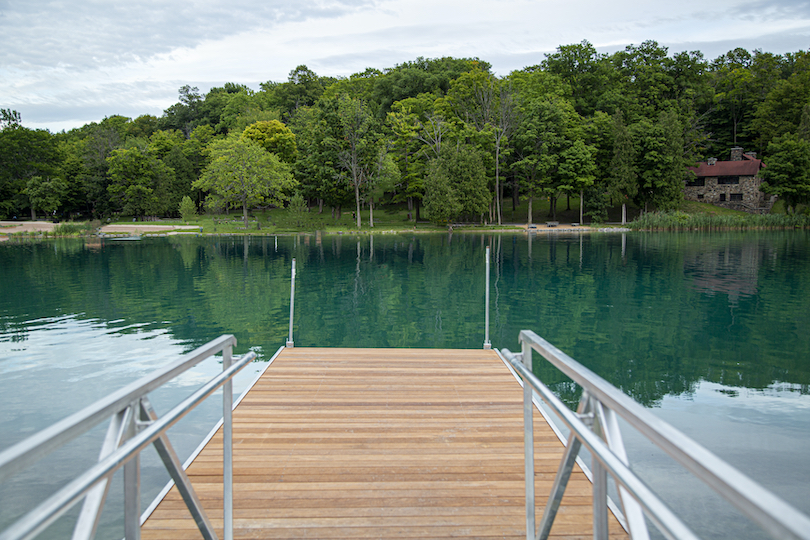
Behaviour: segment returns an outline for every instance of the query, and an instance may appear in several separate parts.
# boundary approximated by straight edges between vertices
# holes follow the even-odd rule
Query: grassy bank
[[[298,214],[282,208],[277,208],[251,211],[246,230],[240,212],[233,211],[229,214],[205,214],[187,222],[177,219],[162,219],[154,221],[136,222],[129,218],[102,223],[124,225],[150,225],[155,227],[146,234],[159,234],[171,232],[172,226],[185,225],[197,227],[188,232],[207,234],[238,234],[261,235],[321,231],[327,233],[363,234],[393,232],[447,232],[447,226],[438,226],[423,220],[414,222],[405,204],[385,206],[374,211],[374,228],[370,226],[368,208],[361,211],[362,224],[359,230],[351,208],[338,216],[328,208],[319,213],[317,208]],[[780,206],[774,207],[774,213],[766,215],[753,215],[700,202],[684,201],[676,212],[651,212],[641,215],[640,208],[628,205],[629,227],[635,230],[673,231],[678,230],[735,230],[772,228],[777,229],[810,227],[810,216],[806,211],[788,216]],[[524,199],[514,206],[511,197],[504,200],[503,225],[453,224],[454,230],[470,229],[475,231],[524,229],[528,217],[528,201]],[[52,231],[34,231],[13,233],[8,236],[52,237],[88,236],[97,233],[102,221],[68,222],[55,225]],[[579,222],[579,199],[572,196],[569,203],[564,196],[558,202],[557,221],[563,224]],[[551,220],[548,199],[540,199],[533,202],[532,223],[541,224]],[[621,207],[609,209],[608,218],[610,223],[619,223],[621,216]],[[112,234],[125,235],[129,233],[121,232]],[[590,221],[586,216],[584,225]]]
[[[760,215],[741,213],[688,213],[680,211],[647,213],[630,223],[629,227],[634,230],[661,231],[696,231],[766,229],[777,229],[810,228],[810,215],[802,214],[772,214]]]

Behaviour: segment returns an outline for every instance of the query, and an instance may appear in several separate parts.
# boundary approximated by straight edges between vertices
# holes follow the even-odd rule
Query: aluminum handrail
[[[0,453],[0,483],[18,471],[37,461],[43,456],[60,447],[91,429],[115,413],[121,410],[140,397],[150,392],[205,359],[221,351],[226,347],[236,345],[236,338],[231,335],[223,335],[185,355],[176,361],[136,381],[5,450]]]
[[[576,440],[590,450],[598,465],[605,467],[617,482],[645,509],[647,514],[665,534],[678,538],[686,537],[670,528],[677,523],[666,514],[650,508],[650,495],[638,490],[636,481],[643,483],[627,468],[623,448],[617,453],[610,445],[610,424],[619,427],[611,417],[614,412],[677,461],[696,477],[734,505],[755,522],[771,537],[810,540],[810,518],[752,480],[676,429],[654,415],[640,404],[533,332],[524,329],[519,335],[522,352],[516,355],[505,349],[501,351],[520,374],[572,430],[568,447]],[[583,388],[583,403],[597,402],[595,406],[576,415],[556,397],[531,371],[531,350],[537,351],[540,355]],[[607,442],[607,446],[582,419],[588,417],[604,424],[600,429]]]
[[[141,379],[31,437],[4,452],[5,461],[1,462],[8,477],[33,460],[20,455],[21,449],[27,449],[39,457],[80,435],[103,420],[105,414],[113,417],[98,462],[0,533],[0,540],[32,539],[84,497],[85,503],[74,530],[74,538],[91,538],[94,534],[112,473],[124,466],[125,502],[125,538],[139,538],[140,502],[139,453],[150,444],[154,445],[205,538],[216,539],[216,535],[165,432],[206,398],[223,385],[223,419],[224,423],[223,482],[225,538],[232,539],[232,464],[232,452],[229,452],[232,402],[231,379],[257,356],[252,351],[232,362],[231,351],[237,340],[232,336],[221,336],[152,374]],[[223,371],[176,406],[165,416],[158,418],[147,398],[147,393],[217,352],[222,352]]]

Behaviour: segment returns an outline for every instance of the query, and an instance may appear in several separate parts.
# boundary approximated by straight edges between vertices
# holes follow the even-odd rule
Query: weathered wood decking
[[[523,459],[522,393],[518,382],[493,351],[471,350],[355,349],[286,348],[234,411],[234,538],[525,538]],[[222,442],[220,430],[186,471],[220,535],[222,524]],[[570,482],[552,533],[555,538],[592,538],[591,485],[578,467]],[[200,538],[198,530],[174,487],[141,528],[144,540]],[[564,447],[538,413],[535,422],[536,482],[539,520]],[[611,536],[624,536],[624,532],[611,515]]]

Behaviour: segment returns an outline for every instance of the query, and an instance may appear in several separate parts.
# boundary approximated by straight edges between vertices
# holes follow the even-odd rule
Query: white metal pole
[[[291,289],[290,315],[289,324],[289,333],[287,341],[286,346],[291,348],[294,347],[293,334],[293,325],[294,303],[295,286],[296,266],[296,261],[293,257],[292,262]]]
[[[535,503],[534,445],[533,434],[533,392],[531,384],[524,379],[523,383],[524,405],[524,464],[526,519],[526,540],[535,540],[536,528]],[[521,340],[522,352],[522,361],[527,370],[532,371],[532,349],[527,341]]]
[[[489,315],[490,293],[490,247],[487,245],[485,252],[485,265],[486,269],[485,290],[485,339],[483,345],[483,349],[491,349],[491,344],[489,336]]]
[[[233,402],[232,379],[230,379],[223,385],[223,491],[224,531],[223,535],[225,540],[233,540],[233,435],[232,416]],[[223,348],[223,371],[228,369],[232,362],[232,345]]]

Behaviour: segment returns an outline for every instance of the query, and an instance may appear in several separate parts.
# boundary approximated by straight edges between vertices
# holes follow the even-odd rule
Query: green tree
[[[0,109],[0,130],[10,127],[17,127],[21,126],[21,116],[19,112],[15,110],[9,109]]]
[[[639,181],[639,187],[636,198],[637,203],[646,207],[650,204],[660,210],[675,209],[683,197],[683,186],[688,165],[694,165],[685,157],[684,150],[683,127],[674,111],[661,113],[656,123],[643,119],[630,127],[635,146],[636,165]]]
[[[173,207],[168,207],[170,190],[174,175],[173,171],[146,148],[135,146],[113,150],[108,159],[111,182],[107,189],[115,208],[125,215],[138,217],[163,215],[177,207],[176,203]]]
[[[178,90],[179,96],[179,102],[164,110],[164,114],[159,123],[159,129],[179,129],[187,138],[196,126],[200,125],[201,119],[201,112],[203,101],[203,97],[199,92],[199,88],[188,85],[184,85]]]
[[[627,215],[626,206],[627,200],[635,197],[638,191],[638,183],[635,162],[635,150],[631,134],[623,119],[622,111],[617,111],[613,118],[613,156],[610,168],[611,173],[610,182],[610,190],[612,202],[621,204],[622,210],[622,224],[626,224]]]
[[[768,144],[775,138],[788,133],[796,133],[801,120],[802,112],[805,105],[810,102],[810,53],[802,53],[795,56],[792,68],[792,72],[788,78],[778,81],[758,105],[752,127],[759,133],[759,149],[767,148]]]
[[[580,115],[590,116],[598,109],[603,94],[615,85],[617,81],[617,74],[612,68],[606,55],[599,54],[590,42],[585,40],[578,44],[558,46],[556,53],[547,54],[542,66],[545,71],[558,77],[568,85],[575,108]]]
[[[210,192],[207,204],[215,208],[225,206],[242,208],[244,227],[248,229],[248,210],[251,206],[266,202],[280,206],[287,197],[285,194],[296,185],[288,166],[253,141],[236,136],[230,136],[224,139],[214,141],[209,145],[210,163],[206,168],[201,178],[194,182],[193,186]]]
[[[299,108],[314,106],[322,96],[326,87],[336,81],[332,78],[319,76],[305,65],[300,65],[290,71],[287,82],[280,83],[268,82],[261,84],[263,98],[269,108],[278,109],[281,113],[285,121],[295,115]]]
[[[393,190],[400,178],[400,172],[391,155],[386,147],[380,146],[377,158],[374,164],[369,168],[367,176],[367,195],[370,213],[369,218],[370,227],[374,228],[374,205],[375,201],[383,197],[385,193]]]
[[[0,132],[0,215],[7,216],[16,214],[30,207],[30,198],[25,192],[28,181],[36,175],[44,178],[60,176],[59,169],[62,159],[57,142],[47,130],[32,130],[12,122],[7,124]]]
[[[506,148],[508,139],[517,124],[517,106],[514,88],[509,80],[500,81],[487,71],[477,69],[463,74],[452,83],[446,98],[442,102],[451,113],[475,131],[483,139],[489,139],[494,151],[495,187],[495,217],[498,224],[502,223],[500,168],[502,153]]]
[[[491,193],[487,187],[486,170],[479,151],[469,145],[460,145],[455,147],[445,146],[439,157],[431,162],[425,184],[425,208],[431,221],[435,223],[446,223],[461,216],[479,217],[486,211],[492,199]]]
[[[341,95],[337,100],[337,112],[340,129],[338,136],[329,139],[328,144],[337,150],[337,157],[340,167],[347,173],[354,191],[356,207],[356,224],[359,230],[361,226],[360,204],[361,200],[361,190],[369,175],[369,169],[375,165],[375,161],[379,154],[379,134],[376,127],[374,118],[367,106],[362,100],[345,95]]]
[[[29,196],[31,207],[31,218],[36,220],[35,209],[40,209],[47,215],[52,215],[60,206],[64,197],[68,191],[68,186],[66,182],[60,178],[34,176],[26,183],[25,194]]]
[[[252,140],[258,143],[267,151],[275,154],[282,162],[290,164],[295,162],[297,155],[297,148],[294,133],[286,126],[278,120],[272,120],[270,121],[260,121],[250,125],[242,132],[242,137]]]
[[[391,153],[400,170],[400,182],[396,189],[395,202],[406,200],[408,204],[408,210],[415,220],[419,220],[419,204],[424,195],[424,182],[429,161],[436,158],[440,153],[443,142],[456,137],[454,126],[444,118],[442,114],[436,111],[437,96],[433,94],[418,94],[420,95],[395,102],[388,113],[386,125],[393,135]]]
[[[521,175],[523,183],[529,195],[529,208],[528,223],[532,223],[533,200],[536,195],[545,194],[551,198],[551,216],[556,217],[556,199],[559,193],[562,180],[559,173],[560,159],[562,154],[570,145],[580,119],[570,101],[556,94],[551,94],[522,103],[520,121],[513,138],[515,161],[513,165],[515,172]]]
[[[810,142],[791,133],[787,133],[773,139],[768,146],[768,156],[767,167],[760,172],[764,180],[761,186],[763,192],[779,196],[784,200],[786,207],[795,210],[797,205],[810,203]]]
[[[178,207],[179,212],[183,221],[187,223],[193,220],[197,217],[197,208],[195,204],[189,196],[184,196],[181,201]]]
[[[562,152],[560,159],[559,172],[562,182],[559,188],[562,191],[570,194],[578,191],[580,196],[580,223],[583,219],[584,209],[584,191],[594,185],[596,167],[593,157],[595,150],[584,143],[581,139],[577,139],[571,146]]]
[[[305,199],[297,189],[290,199],[287,211],[291,219],[295,224],[296,227],[302,227],[306,225],[308,208]]]

